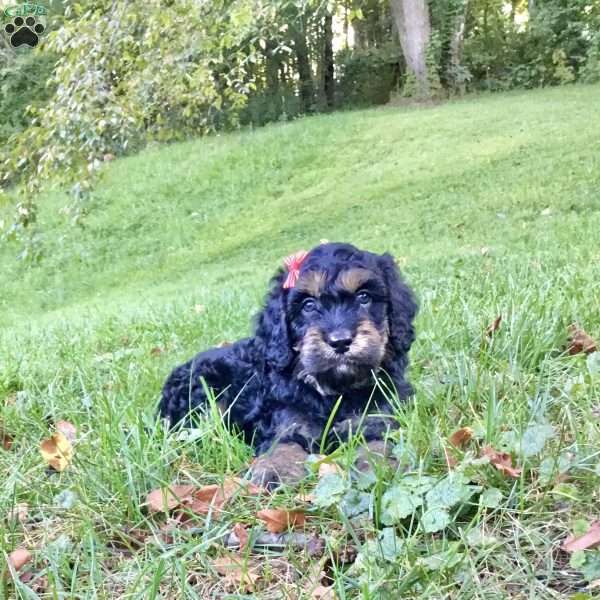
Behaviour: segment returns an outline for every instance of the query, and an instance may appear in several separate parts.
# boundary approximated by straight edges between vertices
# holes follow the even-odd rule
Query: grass
[[[571,356],[564,352],[569,324],[575,322],[600,339],[600,248],[600,123],[599,86],[573,87],[475,98],[423,110],[393,108],[319,116],[256,130],[152,149],[108,165],[84,228],[72,228],[59,210],[65,200],[57,191],[40,198],[43,261],[30,268],[15,260],[16,246],[0,247],[0,394],[4,430],[14,438],[10,451],[0,450],[0,515],[25,502],[30,509],[24,523],[4,518],[0,541],[2,553],[23,546],[33,551],[32,581],[0,581],[0,598],[308,598],[322,566],[332,578],[338,598],[460,598],[469,599],[594,597],[593,581],[600,579],[599,551],[589,551],[573,560],[559,548],[566,536],[600,515],[600,365],[596,354]],[[261,556],[262,576],[253,595],[216,572],[213,561],[224,553],[218,538],[240,521],[256,536],[262,529],[254,514],[266,506],[299,507],[295,490],[283,490],[271,498],[237,498],[222,514],[199,520],[197,529],[161,535],[161,521],[140,506],[149,490],[174,482],[214,483],[245,470],[252,453],[213,416],[203,421],[190,439],[168,435],[153,421],[161,383],[172,367],[201,348],[247,335],[269,277],[285,255],[323,239],[350,241],[369,250],[394,252],[419,298],[418,337],[411,353],[415,401],[398,409],[398,453],[412,471],[442,479],[448,470],[444,453],[447,437],[459,427],[471,426],[475,437],[464,453],[456,452],[457,471],[481,489],[449,510],[450,523],[436,534],[424,533],[418,508],[397,522],[385,515],[387,505],[397,506],[404,478],[383,469],[367,488],[367,515],[349,518],[334,493],[332,506],[304,507],[312,516],[308,530],[324,538],[327,552],[321,562],[291,547]],[[73,463],[64,473],[49,475],[37,447],[61,418],[79,427]],[[523,474],[515,480],[475,458],[485,444],[509,450]],[[360,555],[353,565],[343,564],[340,555],[352,545]],[[486,507],[481,494],[493,488],[500,491],[495,507]],[[501,328],[489,339],[484,329],[500,314]],[[336,455],[342,467],[351,463],[352,446]],[[312,475],[304,486],[309,492],[316,482]],[[553,427],[545,440],[540,425]]]

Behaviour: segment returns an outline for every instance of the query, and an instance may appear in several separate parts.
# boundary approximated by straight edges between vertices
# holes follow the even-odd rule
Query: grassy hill
[[[212,483],[246,468],[251,451],[214,421],[207,421],[193,439],[175,438],[154,427],[154,412],[162,380],[175,364],[206,346],[247,335],[271,274],[287,254],[329,238],[395,254],[421,303],[411,377],[417,389],[414,403],[399,411],[403,443],[411,450],[411,468],[438,478],[446,475],[445,439],[461,425],[474,429],[474,441],[455,457],[471,483],[499,492],[496,506],[486,506],[479,493],[451,512],[451,524],[434,537],[404,520],[395,527],[403,545],[381,555],[363,542],[357,548],[362,557],[354,566],[328,565],[339,598],[385,598],[400,586],[410,598],[565,598],[600,578],[600,552],[587,552],[572,563],[559,546],[567,534],[599,514],[600,364],[598,354],[570,356],[564,353],[568,325],[575,322],[600,339],[600,110],[598,86],[574,87],[474,98],[425,109],[390,108],[319,116],[257,130],[148,149],[138,155],[108,164],[84,227],[73,229],[59,211],[65,198],[55,191],[39,199],[44,259],[30,268],[15,260],[16,246],[0,246],[0,395],[4,430],[15,440],[9,451],[0,450],[1,509],[27,502],[30,514],[24,523],[12,522],[0,542],[5,553],[22,544],[34,551],[34,572],[47,578],[51,590],[77,589],[80,598],[218,597],[227,587],[210,562],[222,552],[215,539],[239,520],[258,531],[253,509],[241,501],[223,518],[202,522],[202,533],[179,530],[168,540],[151,534],[158,525],[140,505],[148,490],[177,481]],[[384,472],[370,493],[370,526],[358,525],[332,508],[315,510],[311,528],[325,538],[328,550],[379,535],[382,495],[394,485]],[[256,583],[259,598],[306,597],[313,560],[289,548]],[[63,474],[48,476],[37,447],[60,418],[74,423],[80,431],[73,464]],[[473,459],[485,444],[510,451],[523,474],[515,480]],[[131,529],[145,532],[142,545],[115,551],[115,539]],[[268,503],[297,508],[294,492],[282,492]],[[3,579],[4,594],[34,598]],[[500,329],[489,339],[484,329],[500,314]],[[351,464],[352,447],[337,457],[342,465]],[[433,553],[441,557],[436,566],[426,562]],[[279,560],[290,566],[283,577]]]

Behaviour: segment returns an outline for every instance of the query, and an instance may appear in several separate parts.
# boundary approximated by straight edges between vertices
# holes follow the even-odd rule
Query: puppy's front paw
[[[305,461],[308,455],[306,451],[298,444],[294,443],[284,443],[276,445],[273,450],[266,454],[259,456],[254,462],[250,470],[250,476],[252,483],[272,489],[282,484],[292,485],[302,480],[305,476]]]
[[[383,464],[387,464],[395,469],[397,466],[397,460],[391,455],[392,445],[382,440],[372,440],[365,446],[359,447],[357,457],[355,463],[355,468],[362,473],[374,472],[377,466]]]

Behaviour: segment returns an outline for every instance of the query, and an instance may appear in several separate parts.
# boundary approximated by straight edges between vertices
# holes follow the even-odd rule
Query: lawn
[[[569,87],[471,98],[430,108],[392,108],[332,114],[143,151],[107,164],[83,227],[72,227],[60,210],[66,199],[56,190],[40,199],[41,262],[31,267],[16,259],[17,245],[0,245],[0,393],[5,449],[0,449],[2,553],[25,547],[33,556],[17,577],[0,579],[0,598],[319,598],[314,587],[333,585],[336,598],[499,599],[594,598],[600,588],[600,550],[565,552],[561,547],[568,535],[584,533],[600,515],[600,353],[567,353],[569,325],[575,323],[600,340],[600,110],[598,85]],[[314,245],[324,238],[393,253],[421,303],[410,374],[417,392],[412,402],[397,409],[401,432],[393,440],[400,470],[379,469],[374,480],[356,480],[347,475],[358,441],[331,457],[342,470],[320,479],[314,468],[300,489],[283,489],[269,497],[238,493],[222,508],[178,524],[143,505],[149,491],[174,483],[215,484],[245,471],[252,452],[212,414],[187,436],[170,435],[155,423],[155,410],[162,382],[172,367],[202,348],[247,335],[270,276],[289,252]],[[264,526],[255,513],[272,507],[304,511],[306,536],[320,540],[308,550],[297,545],[298,531],[279,548],[261,548]],[[63,419],[77,426],[72,462],[60,473],[49,471],[38,447]],[[243,552],[224,548],[222,540],[241,522],[252,541]],[[516,469],[498,468],[480,455],[486,446],[510,454],[502,458]],[[472,429],[472,438],[457,450],[448,438],[463,426]],[[499,315],[503,318],[493,334],[485,330]],[[224,560],[237,566],[227,574]]]

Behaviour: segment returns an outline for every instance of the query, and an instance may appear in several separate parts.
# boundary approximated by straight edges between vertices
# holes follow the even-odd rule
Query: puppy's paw
[[[366,446],[362,446],[358,449],[358,453],[354,465],[357,470],[363,473],[367,473],[374,472],[378,466],[387,465],[394,469],[397,467],[397,461],[392,455],[392,445],[382,440],[371,440]]]
[[[308,455],[306,451],[298,444],[294,443],[283,443],[277,445],[273,450],[266,454],[259,456],[254,462],[250,469],[250,479],[254,483],[272,490],[282,484],[292,485],[302,480],[306,476],[305,461]]]

